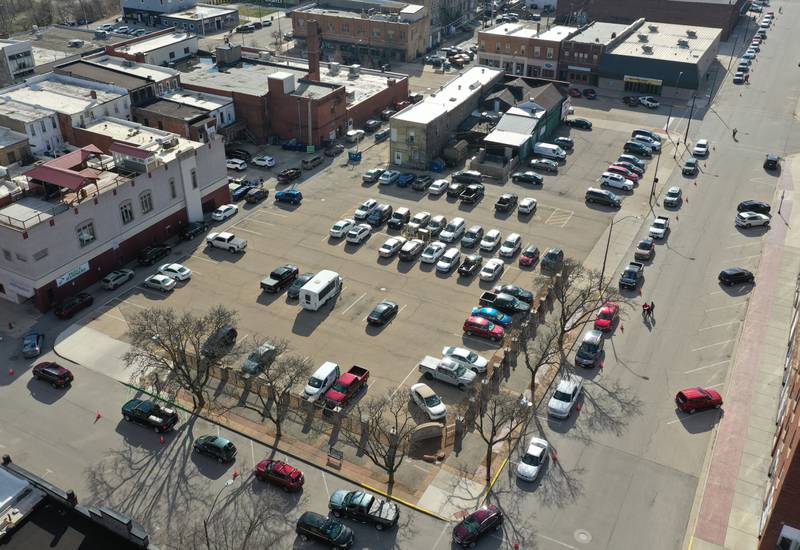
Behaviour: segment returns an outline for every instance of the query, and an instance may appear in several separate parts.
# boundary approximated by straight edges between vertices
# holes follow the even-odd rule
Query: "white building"
[[[4,126],[27,136],[32,152],[36,155],[44,155],[55,156],[64,151],[64,142],[57,113],[52,110],[15,101],[0,97],[0,125]]]
[[[139,62],[154,65],[165,65],[196,55],[198,48],[198,36],[185,32],[174,32],[176,33],[162,34],[154,37],[126,43],[114,49],[118,54],[132,59]]]
[[[30,40],[16,40],[6,39],[0,41],[0,85],[5,86],[18,82],[25,77],[33,74],[35,64],[32,52],[32,46]]]

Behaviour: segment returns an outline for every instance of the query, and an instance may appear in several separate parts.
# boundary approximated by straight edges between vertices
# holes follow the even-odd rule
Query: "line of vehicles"
[[[767,38],[767,32],[774,20],[775,15],[773,11],[768,11],[759,22],[759,26],[751,40],[750,46],[738,61],[736,69],[734,73],[733,80],[733,84],[744,84],[749,82],[751,70],[751,66],[760,52],[762,44]],[[758,7],[758,12],[762,11],[761,7]]]

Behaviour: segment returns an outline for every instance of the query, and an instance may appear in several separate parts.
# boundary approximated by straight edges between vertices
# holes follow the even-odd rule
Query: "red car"
[[[602,306],[594,323],[594,329],[606,332],[610,331],[614,326],[618,319],[619,315],[619,303],[609,301]]]
[[[70,385],[74,378],[70,370],[55,363],[51,362],[42,362],[33,367],[32,371],[33,377],[51,384],[55,388],[64,388]]]
[[[502,339],[505,331],[502,327],[482,317],[474,316],[470,316],[465,322],[463,326],[464,333],[468,335],[475,335],[490,339],[494,341],[498,341]]]
[[[276,460],[265,459],[259,462],[255,467],[254,476],[259,480],[277,485],[285,491],[294,491],[299,490],[303,487],[304,481],[304,477],[302,471],[284,462]]]
[[[613,164],[608,167],[607,171],[613,173],[621,175],[635,183],[638,183],[639,179],[639,175],[635,173],[627,168],[621,165]]]
[[[54,309],[54,314],[60,318],[67,319],[72,317],[77,313],[93,304],[93,297],[87,293],[83,292],[66,299]]]
[[[501,510],[494,504],[486,505],[467,516],[458,524],[453,528],[452,537],[454,543],[463,547],[474,547],[479,539],[491,532],[502,529],[504,517]]]
[[[581,97],[582,95],[581,91],[579,89],[572,87],[573,88],[569,88],[568,92],[571,97]]]
[[[540,254],[539,249],[534,245],[530,245],[524,249],[519,258],[519,265],[523,267],[529,267],[535,265],[539,258]]]
[[[718,408],[722,406],[723,402],[721,395],[715,389],[695,387],[696,388],[688,388],[680,391],[676,394],[675,401],[678,408],[682,411],[691,414],[698,410],[702,410],[712,408]]]

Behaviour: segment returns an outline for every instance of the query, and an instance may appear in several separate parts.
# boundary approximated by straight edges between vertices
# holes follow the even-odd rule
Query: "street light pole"
[[[215,506],[222,492],[228,487],[233,484],[234,480],[232,479],[228,479],[219,491],[216,496],[214,500],[207,516],[203,521],[205,537],[206,538],[207,550],[211,550],[210,539],[208,529],[208,525]]]
[[[684,138],[684,145],[688,148],[688,136],[690,125],[692,118],[695,105],[696,95],[693,94],[691,107],[688,120],[687,122],[687,126]]]
[[[658,176],[657,178],[658,169],[661,155],[660,152],[657,156],[656,168],[655,167],[653,180],[649,199],[649,203],[652,209],[652,204],[655,193],[655,187],[658,182]],[[676,148],[677,151],[677,145]]]
[[[603,262],[601,272],[598,291],[602,292],[603,288],[603,282],[605,270],[606,269],[607,257],[609,249],[613,226],[618,223],[627,219],[639,219],[639,216],[629,215],[612,222],[609,227],[608,237],[605,249],[604,254]]]

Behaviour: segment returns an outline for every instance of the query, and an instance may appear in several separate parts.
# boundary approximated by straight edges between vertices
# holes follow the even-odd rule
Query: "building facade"
[[[196,35],[170,28],[148,34],[142,37],[135,38],[106,48],[106,53],[132,61],[154,65],[167,65],[197,55],[199,39]]]
[[[390,119],[390,164],[424,170],[429,168],[432,161],[441,155],[442,150],[451,139],[459,124],[479,106],[482,97],[497,83],[502,80],[503,70],[477,66],[469,69],[460,76],[415,104],[408,106]]]
[[[123,20],[135,24],[142,24],[155,27],[173,27],[202,36],[233,28],[239,25],[239,14],[238,9],[200,4],[195,0],[169,0],[165,2],[161,0],[122,0]]]
[[[557,26],[540,33],[541,24],[531,24],[527,23],[504,23],[486,31],[478,31],[478,64],[486,66],[500,68],[507,74],[518,76],[556,79],[558,75],[558,65],[562,41],[572,36],[578,29],[573,27]]]
[[[0,211],[0,297],[16,302],[31,299],[42,311],[99,280],[106,274],[134,259],[142,248],[178,234],[185,223],[202,219],[204,213],[230,200],[222,139],[215,139],[206,144],[185,140],[175,135],[119,119],[108,118],[80,130],[83,134],[93,133],[103,148],[90,145],[41,165],[26,173],[30,188],[17,200]]]
[[[737,23],[740,15],[744,14],[750,2],[746,0],[699,0],[695,1],[673,0],[573,0],[559,3],[556,8],[556,20],[571,24],[584,25],[592,21],[600,21],[629,24],[640,18],[691,27],[710,27],[722,29],[722,40],[727,40]]]
[[[593,22],[580,28],[578,32],[571,35],[562,42],[560,50],[558,76],[559,80],[580,84],[594,86],[599,85],[600,63],[607,48],[622,40],[629,25],[612,23]]]
[[[32,159],[31,148],[26,135],[6,128],[0,127],[0,166],[8,166],[17,163],[27,164]]]
[[[28,40],[0,40],[0,86],[7,86],[19,82],[23,79],[34,74],[35,61],[32,52],[32,43]]]
[[[0,125],[22,134],[26,136],[32,153],[36,155],[44,155],[55,156],[63,151],[65,143],[61,129],[59,115],[55,111],[18,102],[0,97]]]
[[[359,63],[373,68],[394,61],[411,61],[425,53],[429,43],[430,23],[425,6],[389,1],[381,5],[380,12],[371,14],[341,9],[316,7],[300,8],[291,12],[294,37],[302,43],[308,38],[308,21],[317,21],[323,40],[322,59],[348,64]]]
[[[800,316],[800,285],[794,296],[794,314],[787,353],[783,381],[776,419],[776,430],[772,445],[772,462],[769,469],[769,482],[763,505],[759,529],[760,535],[758,550],[800,550],[800,330],[798,330],[798,320]]]

